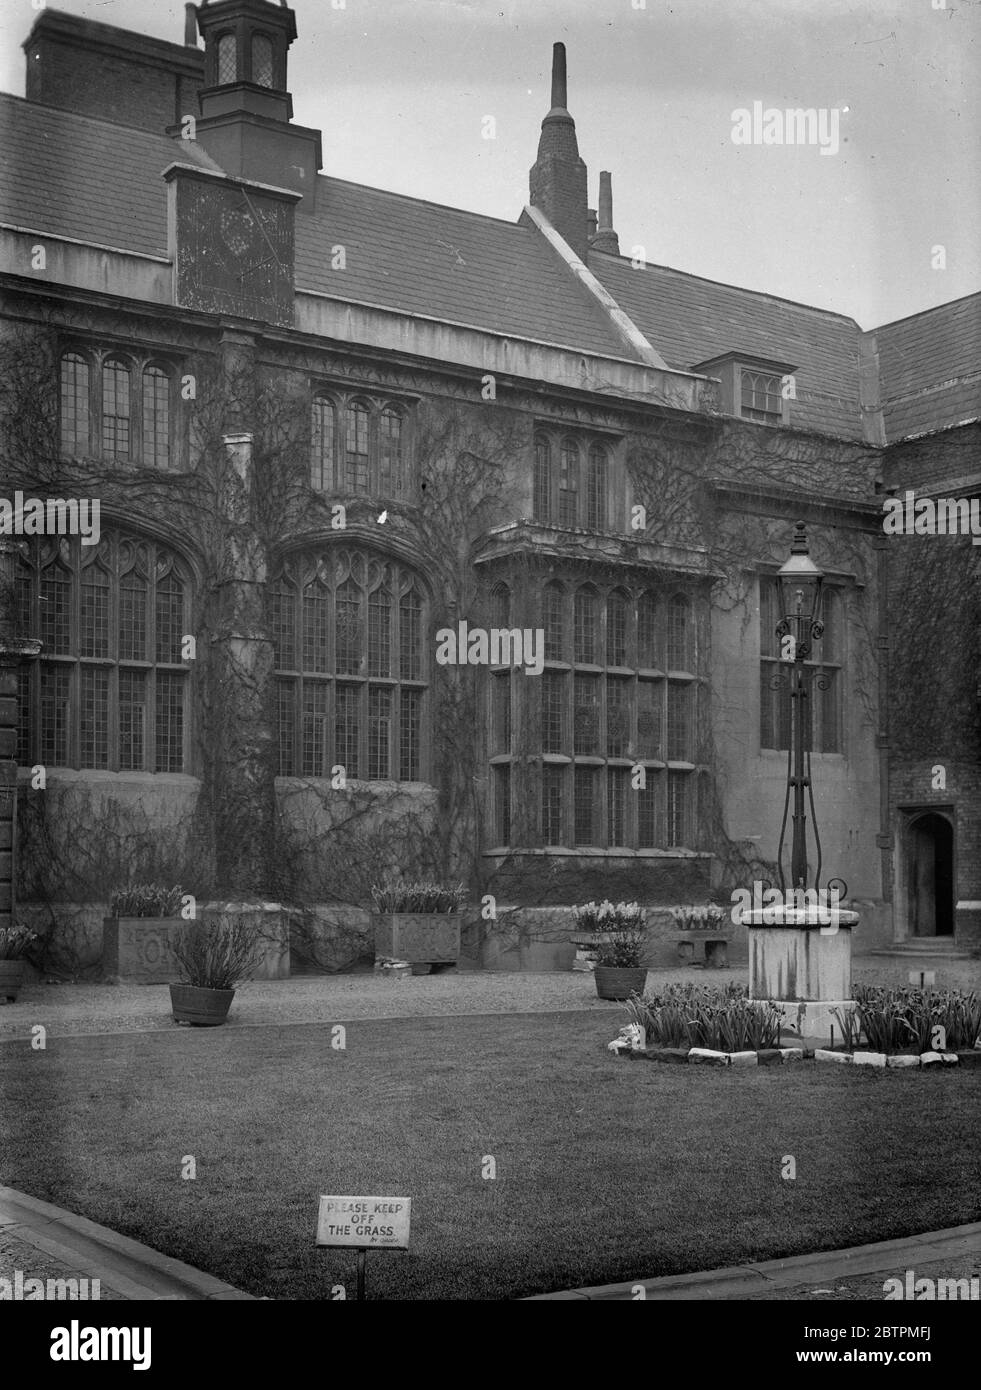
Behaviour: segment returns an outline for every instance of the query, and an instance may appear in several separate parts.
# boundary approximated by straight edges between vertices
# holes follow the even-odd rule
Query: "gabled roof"
[[[882,326],[876,332],[880,370],[880,390],[888,441],[948,428],[981,417],[981,292]]]
[[[641,361],[602,307],[531,224],[508,222],[328,177],[319,178],[317,211],[296,216],[296,287],[305,291],[623,360]],[[626,257],[593,251],[588,258],[591,272],[672,368],[687,372],[728,353],[783,362],[795,369],[797,396],[791,416],[796,427],[853,439],[864,437],[859,392],[861,329],[845,316],[654,265],[635,269]],[[219,170],[200,145],[0,94],[0,222],[124,251],[167,258],[167,195],[162,173],[176,158]],[[981,293],[885,326],[877,331],[881,396],[889,441],[944,428],[981,416]],[[345,269],[332,269],[333,247],[345,247]]]
[[[557,259],[538,230],[322,176],[314,215],[297,214],[296,288],[370,304],[621,359],[641,360],[619,335],[599,305]],[[167,257],[167,196],[162,171],[177,158],[218,169],[199,144],[39,105],[0,93],[0,222],[129,251]],[[346,270],[331,269],[332,247],[345,246]]]
[[[729,353],[786,363],[795,369],[797,399],[792,408],[793,423],[801,428],[855,439],[864,436],[859,396],[859,345],[862,331],[852,319],[827,311],[655,265],[634,269],[629,258],[591,251],[589,267],[673,369],[689,370]]]

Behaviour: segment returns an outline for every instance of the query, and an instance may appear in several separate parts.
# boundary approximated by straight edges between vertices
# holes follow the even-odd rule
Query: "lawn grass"
[[[353,1296],[354,1252],[314,1248],[318,1193],[412,1196],[411,1251],[368,1256],[368,1297],[492,1299],[712,1267],[874,1241],[980,1219],[978,1072],[899,1072],[800,1065],[729,1071],[616,1059],[604,1049],[621,1017],[563,1014],[351,1022],[344,1051],[332,1049],[330,1025],[49,1039],[46,1051],[32,1051],[26,1042],[0,1044],[0,1181],[71,1209],[253,1292],[277,1299],[327,1299],[339,1283]],[[185,1155],[196,1161],[195,1180],[180,1179]],[[780,1177],[786,1155],[796,1159],[796,1179]],[[496,1179],[480,1176],[485,1155],[496,1160]]]

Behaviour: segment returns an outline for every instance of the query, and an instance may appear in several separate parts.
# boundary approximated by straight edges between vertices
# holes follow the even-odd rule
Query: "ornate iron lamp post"
[[[789,691],[790,726],[787,785],[777,860],[782,893],[786,890],[783,859],[791,792],[793,796],[791,859],[791,890],[806,890],[808,875],[807,827],[806,801],[809,805],[816,856],[814,888],[819,891],[822,862],[822,852],[815,811],[811,770],[812,719],[811,714],[812,689],[828,689],[828,677],[805,665],[824,632],[821,610],[824,574],[810,557],[804,522],[796,523],[790,556],[779,571],[782,615],[776,629],[780,644],[780,657],[791,664],[789,672],[774,677],[775,688]],[[842,879],[830,880],[828,888],[837,887],[841,898],[848,892]]]

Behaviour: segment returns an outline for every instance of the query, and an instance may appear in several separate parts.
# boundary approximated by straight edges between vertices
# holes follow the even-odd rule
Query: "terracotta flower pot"
[[[647,967],[609,967],[597,965],[593,971],[598,997],[609,1000],[623,1001],[633,993],[641,994],[646,986]]]
[[[206,1027],[220,1026],[225,1023],[235,993],[234,989],[218,990],[181,983],[170,985],[173,1015],[176,1022]]]
[[[15,959],[11,960],[0,960],[0,999],[5,998],[11,1002],[15,1001],[23,982],[26,966],[26,962],[22,959]]]

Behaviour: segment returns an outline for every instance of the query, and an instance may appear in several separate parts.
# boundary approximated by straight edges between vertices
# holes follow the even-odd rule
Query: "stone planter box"
[[[457,964],[460,956],[460,941],[461,919],[458,913],[400,914],[373,914],[375,953],[376,959],[387,958],[407,962],[414,965]]]
[[[172,982],[176,977],[178,969],[171,950],[171,941],[187,923],[181,918],[107,918],[103,919],[102,971],[107,976],[116,977],[121,981],[151,984]]]
[[[670,934],[668,938],[676,944],[679,963],[692,963],[696,959],[695,948],[700,942],[703,946],[705,967],[710,968],[728,968],[728,944],[731,938],[731,933],[717,930],[703,930],[695,929]]]

